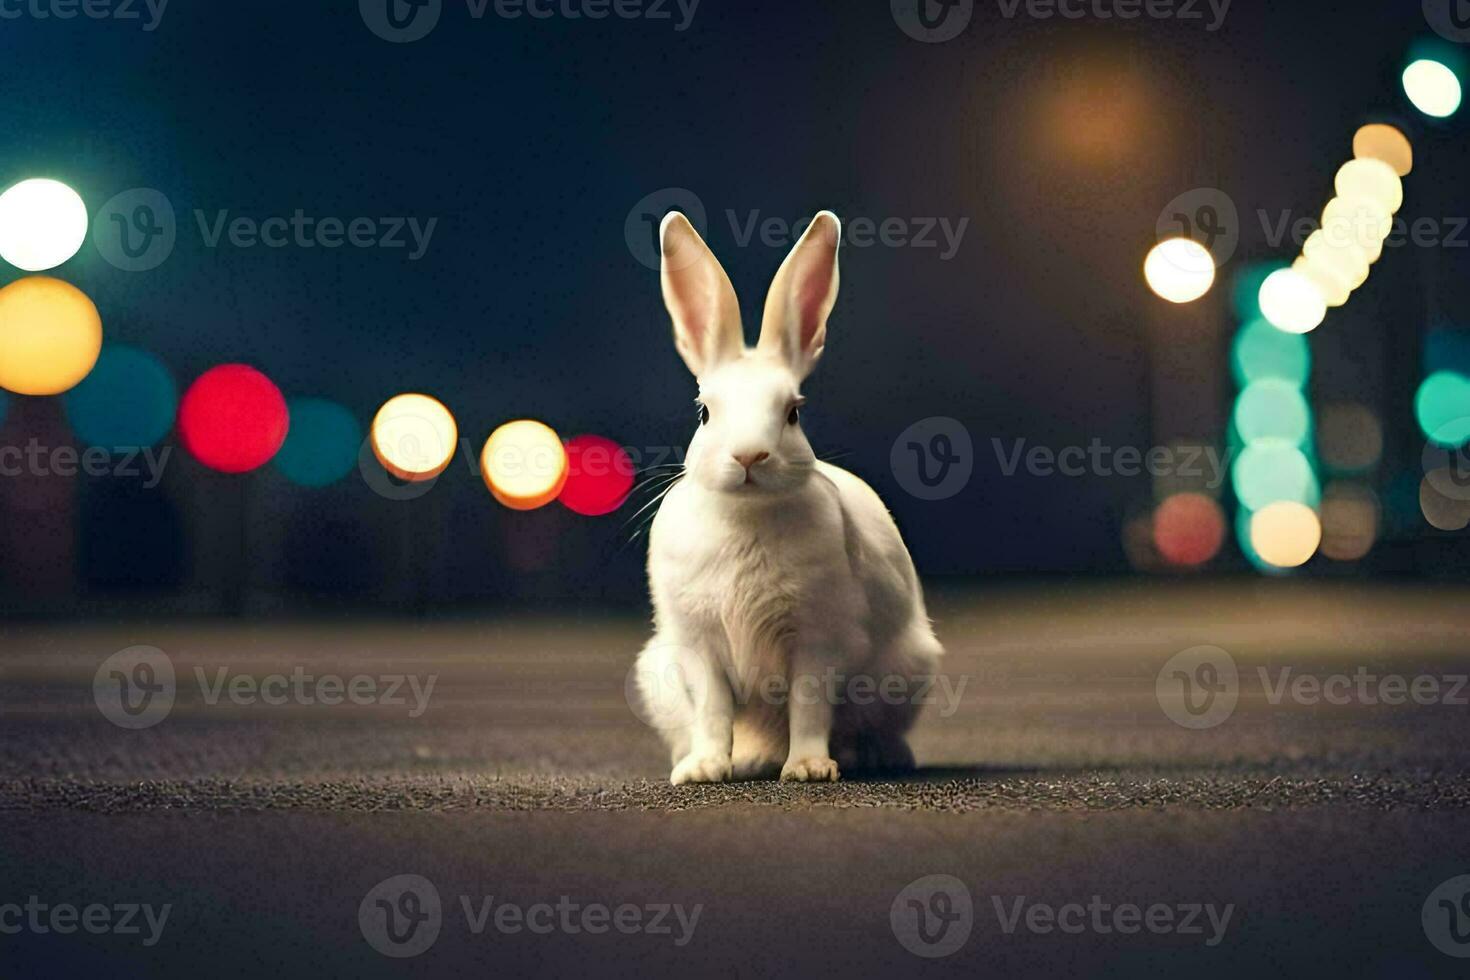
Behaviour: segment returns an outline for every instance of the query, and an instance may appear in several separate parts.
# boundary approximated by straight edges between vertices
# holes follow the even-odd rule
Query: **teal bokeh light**
[[[1232,287],[1232,304],[1238,318],[1243,322],[1250,322],[1263,318],[1259,303],[1259,294],[1261,286],[1271,274],[1281,269],[1288,268],[1289,264],[1282,262],[1259,262],[1244,266],[1236,273]]]
[[[1422,431],[1429,440],[1442,447],[1457,448],[1470,441],[1470,378],[1452,371],[1439,371],[1427,377],[1418,390],[1415,401],[1416,416]]]
[[[178,387],[168,368],[153,354],[125,345],[105,344],[94,368],[82,382],[62,396],[68,420],[78,440],[88,446],[115,452],[124,452],[154,446],[163,439],[174,425],[179,399]]]
[[[309,488],[325,487],[342,479],[356,466],[363,438],[362,428],[350,411],[338,403],[318,398],[293,398],[288,401],[290,427],[285,443],[274,458],[275,467],[290,481]]]
[[[1312,429],[1312,412],[1301,391],[1294,383],[1276,378],[1267,378],[1250,384],[1239,396],[1236,403],[1233,420],[1239,436],[1247,445],[1264,440],[1281,440],[1299,446],[1307,442]]]
[[[1287,333],[1274,327],[1263,318],[1250,321],[1237,335],[1232,349],[1232,366],[1238,387],[1244,389],[1254,382],[1266,379],[1278,379],[1289,382],[1300,388],[1305,386],[1309,380],[1312,364],[1310,345],[1305,336]]]
[[[1316,508],[1320,502],[1320,486],[1310,460],[1297,445],[1287,440],[1266,439],[1249,444],[1236,459],[1232,469],[1232,481],[1237,499],[1246,510],[1256,511],[1278,501],[1294,501]]]

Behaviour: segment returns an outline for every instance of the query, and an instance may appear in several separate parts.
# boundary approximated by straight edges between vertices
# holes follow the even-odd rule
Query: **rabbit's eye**
[[[700,425],[708,424],[710,417],[709,409],[705,404],[701,403],[698,407],[698,414]]]
[[[799,407],[793,406],[790,410],[787,419],[788,425],[794,426],[798,424],[800,417],[800,412]]]

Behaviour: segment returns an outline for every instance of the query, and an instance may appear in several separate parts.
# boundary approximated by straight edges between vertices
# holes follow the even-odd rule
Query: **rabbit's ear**
[[[774,353],[786,360],[801,378],[810,373],[825,346],[827,321],[835,303],[839,284],[838,254],[841,232],[840,220],[831,211],[821,211],[814,219],[776,275],[767,298],[758,349]]]
[[[660,233],[662,253],[662,285],[665,302],[673,322],[676,347],[692,373],[698,378],[725,361],[738,358],[745,350],[738,301],[730,281],[722,266],[685,216],[672,211],[662,222]]]

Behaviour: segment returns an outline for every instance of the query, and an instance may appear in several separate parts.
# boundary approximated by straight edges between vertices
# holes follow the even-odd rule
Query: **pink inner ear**
[[[796,296],[799,352],[810,354],[814,344],[820,341],[818,334],[823,322],[827,301],[831,293],[836,257],[835,251],[825,247],[819,242],[814,242],[811,247],[817,254],[811,261],[810,268],[804,269],[798,281]]]

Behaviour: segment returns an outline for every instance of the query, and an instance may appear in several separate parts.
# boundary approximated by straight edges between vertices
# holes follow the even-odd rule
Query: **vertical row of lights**
[[[1401,131],[1378,123],[1360,129],[1353,140],[1354,157],[1335,174],[1335,196],[1325,209],[1320,223],[1292,264],[1241,275],[1245,302],[1236,301],[1243,324],[1232,346],[1232,368],[1238,392],[1228,427],[1232,485],[1239,504],[1237,535],[1243,552],[1259,569],[1275,572],[1304,565],[1319,552],[1334,560],[1351,561],[1365,556],[1376,538],[1380,517],[1377,496],[1358,477],[1377,466],[1384,446],[1381,422],[1368,406],[1352,403],[1329,406],[1323,415],[1327,426],[1320,448],[1315,417],[1306,395],[1312,357],[1305,337],[1367,281],[1383,250],[1403,201],[1402,179],[1413,169],[1413,147]],[[1460,451],[1470,442],[1470,355],[1457,362],[1464,370],[1431,370],[1415,401],[1420,424],[1433,445]],[[1206,246],[1185,237],[1160,242],[1145,261],[1144,277],[1155,294],[1173,303],[1189,303],[1209,293],[1218,271]],[[1453,56],[1416,57],[1402,74],[1405,93],[1418,110],[1435,119],[1446,119],[1459,110],[1463,95]],[[1420,491],[1425,515],[1434,526],[1455,529],[1470,526],[1470,497],[1463,474],[1455,472],[1435,484],[1433,472]],[[1470,335],[1461,335],[1457,350],[1470,353]],[[1340,477],[1323,491],[1323,473]]]

